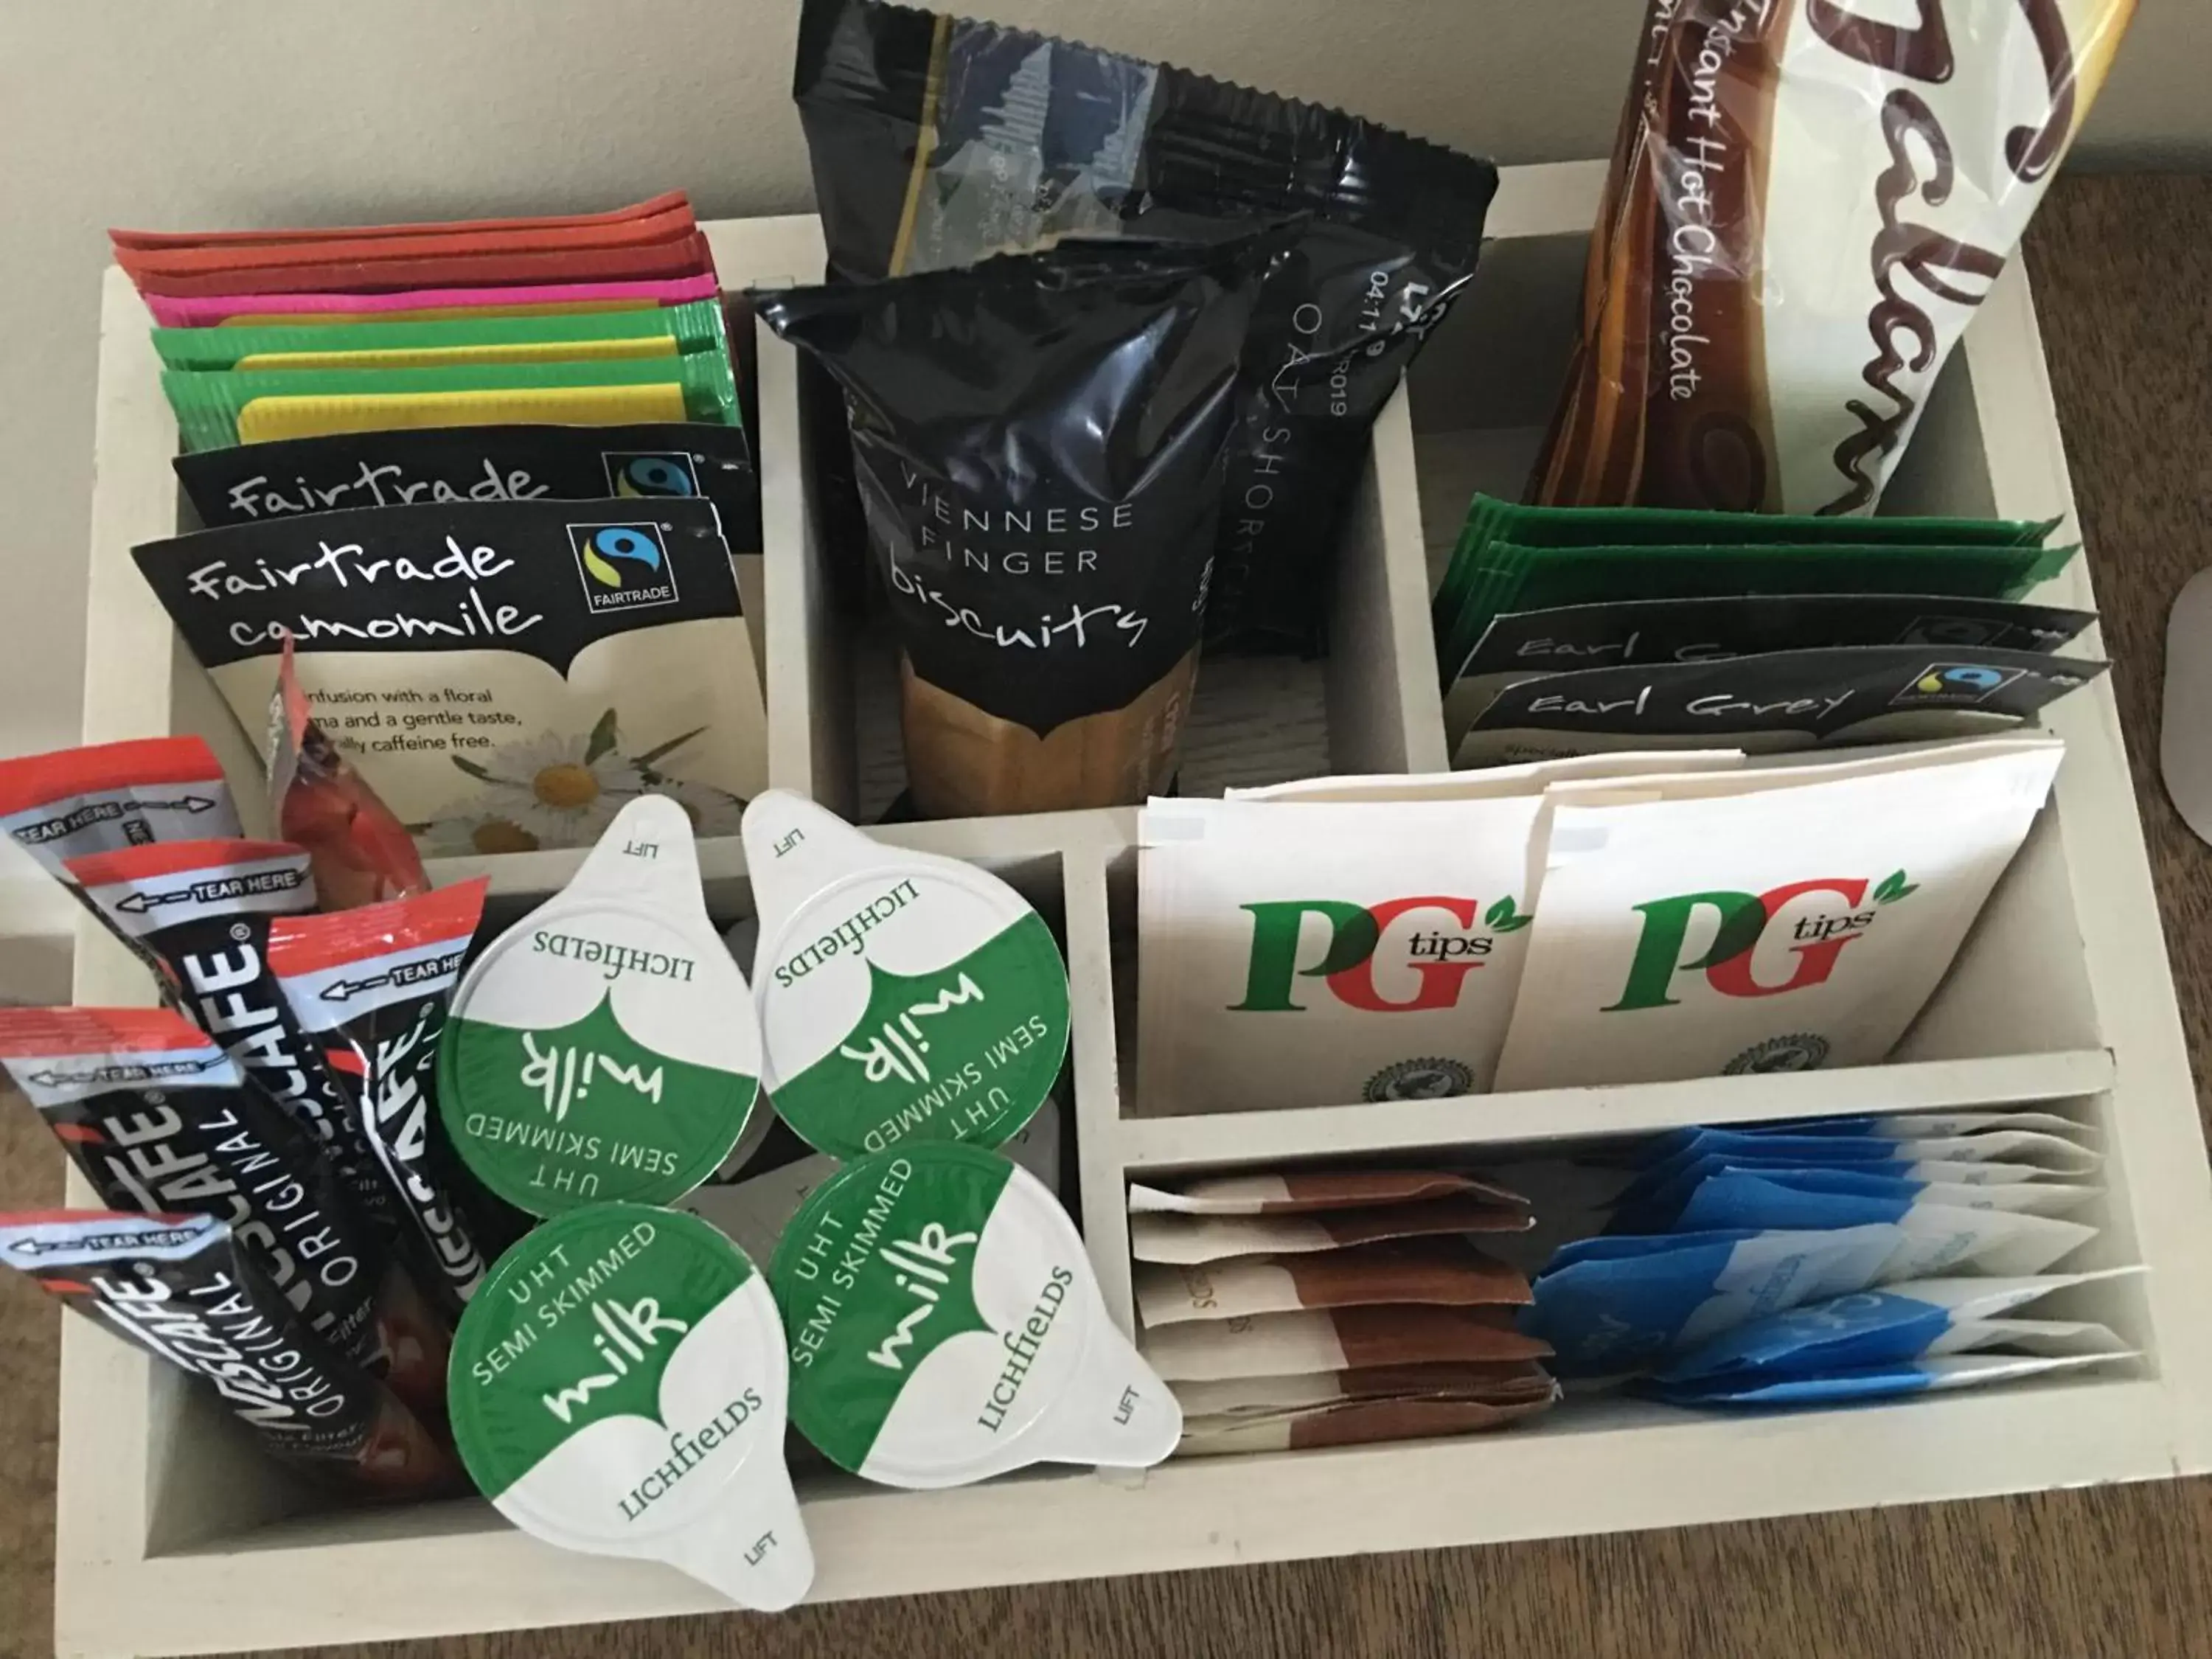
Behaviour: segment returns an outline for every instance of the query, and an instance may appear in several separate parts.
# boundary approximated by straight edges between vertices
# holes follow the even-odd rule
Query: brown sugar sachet
[[[1533,1360],[1441,1362],[1366,1367],[1334,1372],[1181,1382],[1173,1389],[1187,1416],[1273,1415],[1363,1401],[1393,1399],[1449,1399],[1501,1405],[1553,1397],[1557,1385],[1541,1364]]]
[[[1552,1352],[1549,1344],[1518,1332],[1510,1309],[1391,1306],[1319,1310],[1171,1324],[1144,1333],[1143,1354],[1164,1380],[1172,1382],[1281,1376],[1452,1361],[1495,1362],[1540,1358]]]
[[[1548,1409],[1553,1400],[1548,1394],[1544,1398],[1497,1404],[1461,1400],[1397,1399],[1366,1401],[1261,1416],[1206,1417],[1186,1415],[1177,1455],[1205,1455],[1258,1451],[1303,1450],[1327,1447],[1452,1436],[1503,1427]]]
[[[1138,1261],[1188,1265],[1243,1255],[1302,1254],[1386,1240],[1463,1233],[1504,1233],[1525,1231],[1534,1222],[1525,1206],[1496,1200],[1486,1195],[1466,1194],[1393,1206],[1278,1216],[1198,1216],[1141,1212],[1129,1217],[1132,1253]]]
[[[1127,1204],[1131,1212],[1162,1212],[1212,1216],[1282,1215],[1327,1210],[1349,1210],[1461,1195],[1484,1196],[1503,1204],[1525,1205],[1525,1200],[1506,1188],[1468,1175],[1443,1170],[1293,1170],[1279,1173],[1206,1177],[1182,1182],[1172,1188],[1133,1183]]]
[[[1139,1322],[1147,1328],[1194,1320],[1215,1320],[1309,1309],[1397,1304],[1431,1305],[1521,1305],[1532,1299],[1526,1276],[1448,1237],[1373,1243],[1344,1249],[1276,1257],[1243,1257],[1185,1265],[1139,1263],[1134,1276]]]

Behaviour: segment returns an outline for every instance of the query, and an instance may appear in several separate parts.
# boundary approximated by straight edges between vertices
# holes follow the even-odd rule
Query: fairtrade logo
[[[1759,894],[1721,890],[1687,894],[1636,905],[1644,922],[1621,997],[1601,1012],[1620,1012],[1676,1006],[1680,1000],[1670,994],[1678,973],[1702,972],[1711,988],[1723,995],[1743,998],[1778,995],[1826,981],[1844,949],[1874,925],[1880,908],[1903,900],[1918,890],[1900,869],[1871,888],[1864,878],[1817,878],[1783,884]],[[1797,965],[1787,979],[1774,984],[1753,978],[1754,955],[1779,914],[1793,902],[1832,894],[1844,907],[1839,910],[1802,909],[1788,929]],[[1692,923],[1709,912],[1715,923],[1711,944],[1700,951],[1685,955]]]
[[[1482,910],[1475,898],[1423,895],[1391,900],[1370,907],[1329,900],[1261,902],[1242,906],[1255,919],[1244,997],[1231,1012],[1306,1012],[1294,996],[1297,978],[1320,979],[1336,1002],[1368,1012],[1432,1011],[1456,1006],[1468,975],[1484,966],[1498,936],[1526,927],[1533,917],[1516,911],[1510,896]],[[1401,918],[1431,914],[1449,919],[1454,927],[1415,928],[1405,941],[1405,957],[1419,981],[1411,999],[1386,1000],[1374,981],[1374,958],[1386,931]],[[1327,923],[1327,942],[1318,960],[1301,967],[1300,951],[1309,916]]]
[[[659,528],[648,523],[568,526],[588,607],[594,611],[622,611],[675,603],[678,597],[673,569],[669,562]]]
[[[2024,669],[2008,669],[1969,663],[1935,663],[1928,666],[1892,698],[1893,706],[1968,706],[1981,703],[2024,674]]]
[[[618,497],[693,497],[701,494],[692,455],[681,452],[602,452],[611,494]]]

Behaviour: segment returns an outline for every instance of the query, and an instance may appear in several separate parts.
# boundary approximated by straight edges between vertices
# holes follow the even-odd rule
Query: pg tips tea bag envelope
[[[2046,798],[2063,750],[2056,740],[1843,777],[1808,782],[1801,769],[1765,792],[1586,805],[1555,804],[1527,964],[1498,1072],[1498,1087],[1518,1089],[1632,1082],[1874,1063],[1884,1060],[1934,991]]]
[[[1505,799],[1370,802],[1153,801],[1141,817],[1139,1090],[1147,1111],[1211,1112],[1462,1095],[1487,1090],[1511,1009],[1528,929],[1529,846],[1542,799],[1534,792]]]

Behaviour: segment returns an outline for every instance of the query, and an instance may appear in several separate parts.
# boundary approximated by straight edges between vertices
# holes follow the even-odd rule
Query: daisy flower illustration
[[[483,854],[590,846],[604,833],[623,805],[642,793],[677,793],[653,764],[699,733],[688,732],[635,757],[621,753],[615,711],[608,709],[586,735],[547,733],[494,750],[484,761],[452,755],[454,765],[483,786],[460,808],[425,825],[422,833],[433,851]],[[703,812],[726,813],[729,798],[696,786],[678,786],[696,798],[682,802],[696,822]]]

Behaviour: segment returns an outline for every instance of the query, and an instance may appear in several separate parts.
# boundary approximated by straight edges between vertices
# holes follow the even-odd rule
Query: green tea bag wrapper
[[[726,354],[703,351],[672,357],[625,361],[481,365],[447,368],[164,372],[163,383],[187,452],[337,432],[509,423],[606,424],[670,421],[703,421],[733,426],[740,423],[733,371]]]
[[[166,369],[190,371],[306,369],[434,368],[500,363],[663,359],[699,351],[727,352],[727,343],[720,306],[705,301],[669,307],[538,316],[462,318],[447,320],[172,328],[155,328],[151,336]]]

